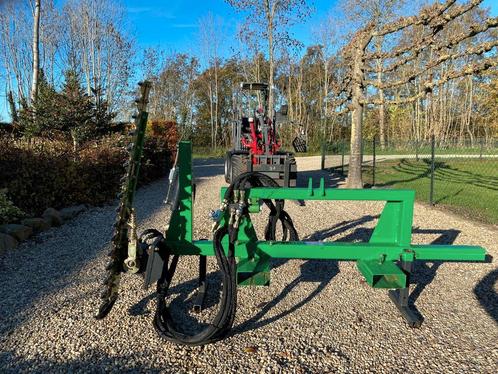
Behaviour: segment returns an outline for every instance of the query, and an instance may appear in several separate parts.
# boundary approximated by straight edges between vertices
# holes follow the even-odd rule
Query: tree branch
[[[492,28],[498,27],[498,17],[486,19],[486,22],[480,23],[472,24],[467,32],[463,32],[457,35],[445,43],[439,43],[433,46],[433,51],[438,51],[445,48],[450,48],[457,45],[461,42],[476,35],[486,31]],[[382,54],[381,57],[374,57],[377,58],[393,58],[398,57],[404,53],[409,51],[409,47],[415,47],[410,51],[414,53],[382,69],[381,73],[387,73],[395,70],[418,57],[422,51],[433,43],[433,34],[431,36],[422,40],[418,46],[410,45],[412,46],[404,47],[391,54],[387,53]],[[366,71],[373,72],[377,72],[376,69],[371,68]],[[371,58],[368,56],[374,56],[375,54],[366,55],[366,59]]]
[[[395,105],[411,103],[425,96],[436,88],[446,83],[451,80],[470,75],[478,74],[493,67],[498,66],[498,57],[494,56],[494,57],[485,59],[477,63],[467,66],[460,70],[453,70],[445,74],[439,79],[435,81],[427,81],[423,83],[423,90],[417,95],[396,100],[386,100],[382,102],[379,100],[360,100],[364,104],[371,104],[375,105],[386,104],[390,104]]]
[[[406,17],[402,17],[396,21],[388,24],[378,30],[373,32],[372,35],[374,37],[380,36],[384,36],[388,34],[394,33],[403,29],[411,26],[422,25],[429,25],[432,20],[444,14],[452,5],[456,3],[456,0],[448,0],[444,3],[438,3],[433,7],[422,10],[420,14],[414,16]],[[472,4],[478,5],[484,0],[471,0]]]
[[[376,87],[376,88],[385,89],[397,87],[411,82],[417,77],[423,74],[429,70],[434,68],[438,66],[442,63],[449,60],[454,60],[463,57],[471,55],[476,55],[478,56],[491,51],[493,48],[498,46],[498,39],[492,41],[483,43],[473,48],[464,51],[459,53],[448,53],[444,55],[440,56],[435,60],[430,62],[423,68],[409,74],[402,79],[396,81],[385,83],[380,84],[376,81],[372,80],[365,81],[364,84]]]

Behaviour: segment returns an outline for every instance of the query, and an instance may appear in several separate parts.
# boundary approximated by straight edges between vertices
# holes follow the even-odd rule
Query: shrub
[[[147,134],[144,146],[144,157],[140,174],[142,181],[149,182],[165,175],[166,175],[175,155],[176,145],[178,141],[178,136],[176,123],[171,121],[155,120],[148,122],[146,134]]]
[[[20,219],[25,217],[25,213],[15,206],[8,198],[6,194],[7,190],[0,190],[0,224],[18,221]]]
[[[7,188],[15,206],[32,215],[39,215],[48,207],[60,208],[77,204],[102,205],[115,197],[120,187],[120,180],[125,172],[123,165],[128,156],[123,147],[130,141],[121,135],[112,135],[85,144],[81,150],[75,152],[70,141],[52,141],[36,138],[29,141],[8,139],[0,136],[0,188]],[[165,135],[147,139],[139,179],[140,184],[148,183],[167,174],[172,159],[171,144],[176,144],[170,136]]]

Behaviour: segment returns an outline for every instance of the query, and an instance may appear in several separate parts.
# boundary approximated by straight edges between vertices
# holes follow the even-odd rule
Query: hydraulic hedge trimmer
[[[112,240],[112,249],[109,255],[111,259],[106,268],[107,274],[103,284],[104,288],[101,297],[103,301],[96,316],[97,320],[104,318],[112,308],[118,296],[118,290],[122,272],[137,273],[145,265],[139,261],[137,253],[136,219],[133,206],[143,151],[144,141],[148,115],[146,109],[151,86],[150,81],[140,82],[140,98],[136,100],[138,112],[134,117],[135,129],[133,133],[133,142],[128,146],[129,154],[129,160],[125,163],[126,175],[121,179],[122,185],[118,198],[120,199]]]

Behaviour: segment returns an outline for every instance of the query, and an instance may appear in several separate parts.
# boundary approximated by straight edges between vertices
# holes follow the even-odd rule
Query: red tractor
[[[232,138],[234,148],[226,153],[225,162],[225,179],[228,184],[239,174],[250,171],[255,171],[263,173],[274,179],[282,186],[295,186],[297,174],[296,162],[293,153],[281,151],[276,129],[276,120],[277,114],[282,117],[287,115],[287,105],[282,105],[279,112],[269,112],[268,103],[269,87],[264,83],[241,83],[240,89],[234,97],[234,118]]]

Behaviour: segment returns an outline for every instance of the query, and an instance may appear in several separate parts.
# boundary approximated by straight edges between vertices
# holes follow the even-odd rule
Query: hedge
[[[129,157],[123,147],[131,140],[121,135],[113,135],[85,144],[83,148],[75,152],[70,141],[50,141],[45,139],[15,140],[4,136],[0,138],[0,189],[6,190],[7,197],[20,209],[30,215],[40,215],[47,207],[60,208],[78,204],[101,205],[112,200],[119,190],[121,177],[126,173],[123,164]],[[146,140],[139,181],[140,184],[148,183],[166,175],[171,165],[176,141],[176,132],[173,124],[160,121],[158,126],[169,130],[159,134],[148,130],[150,136]]]

